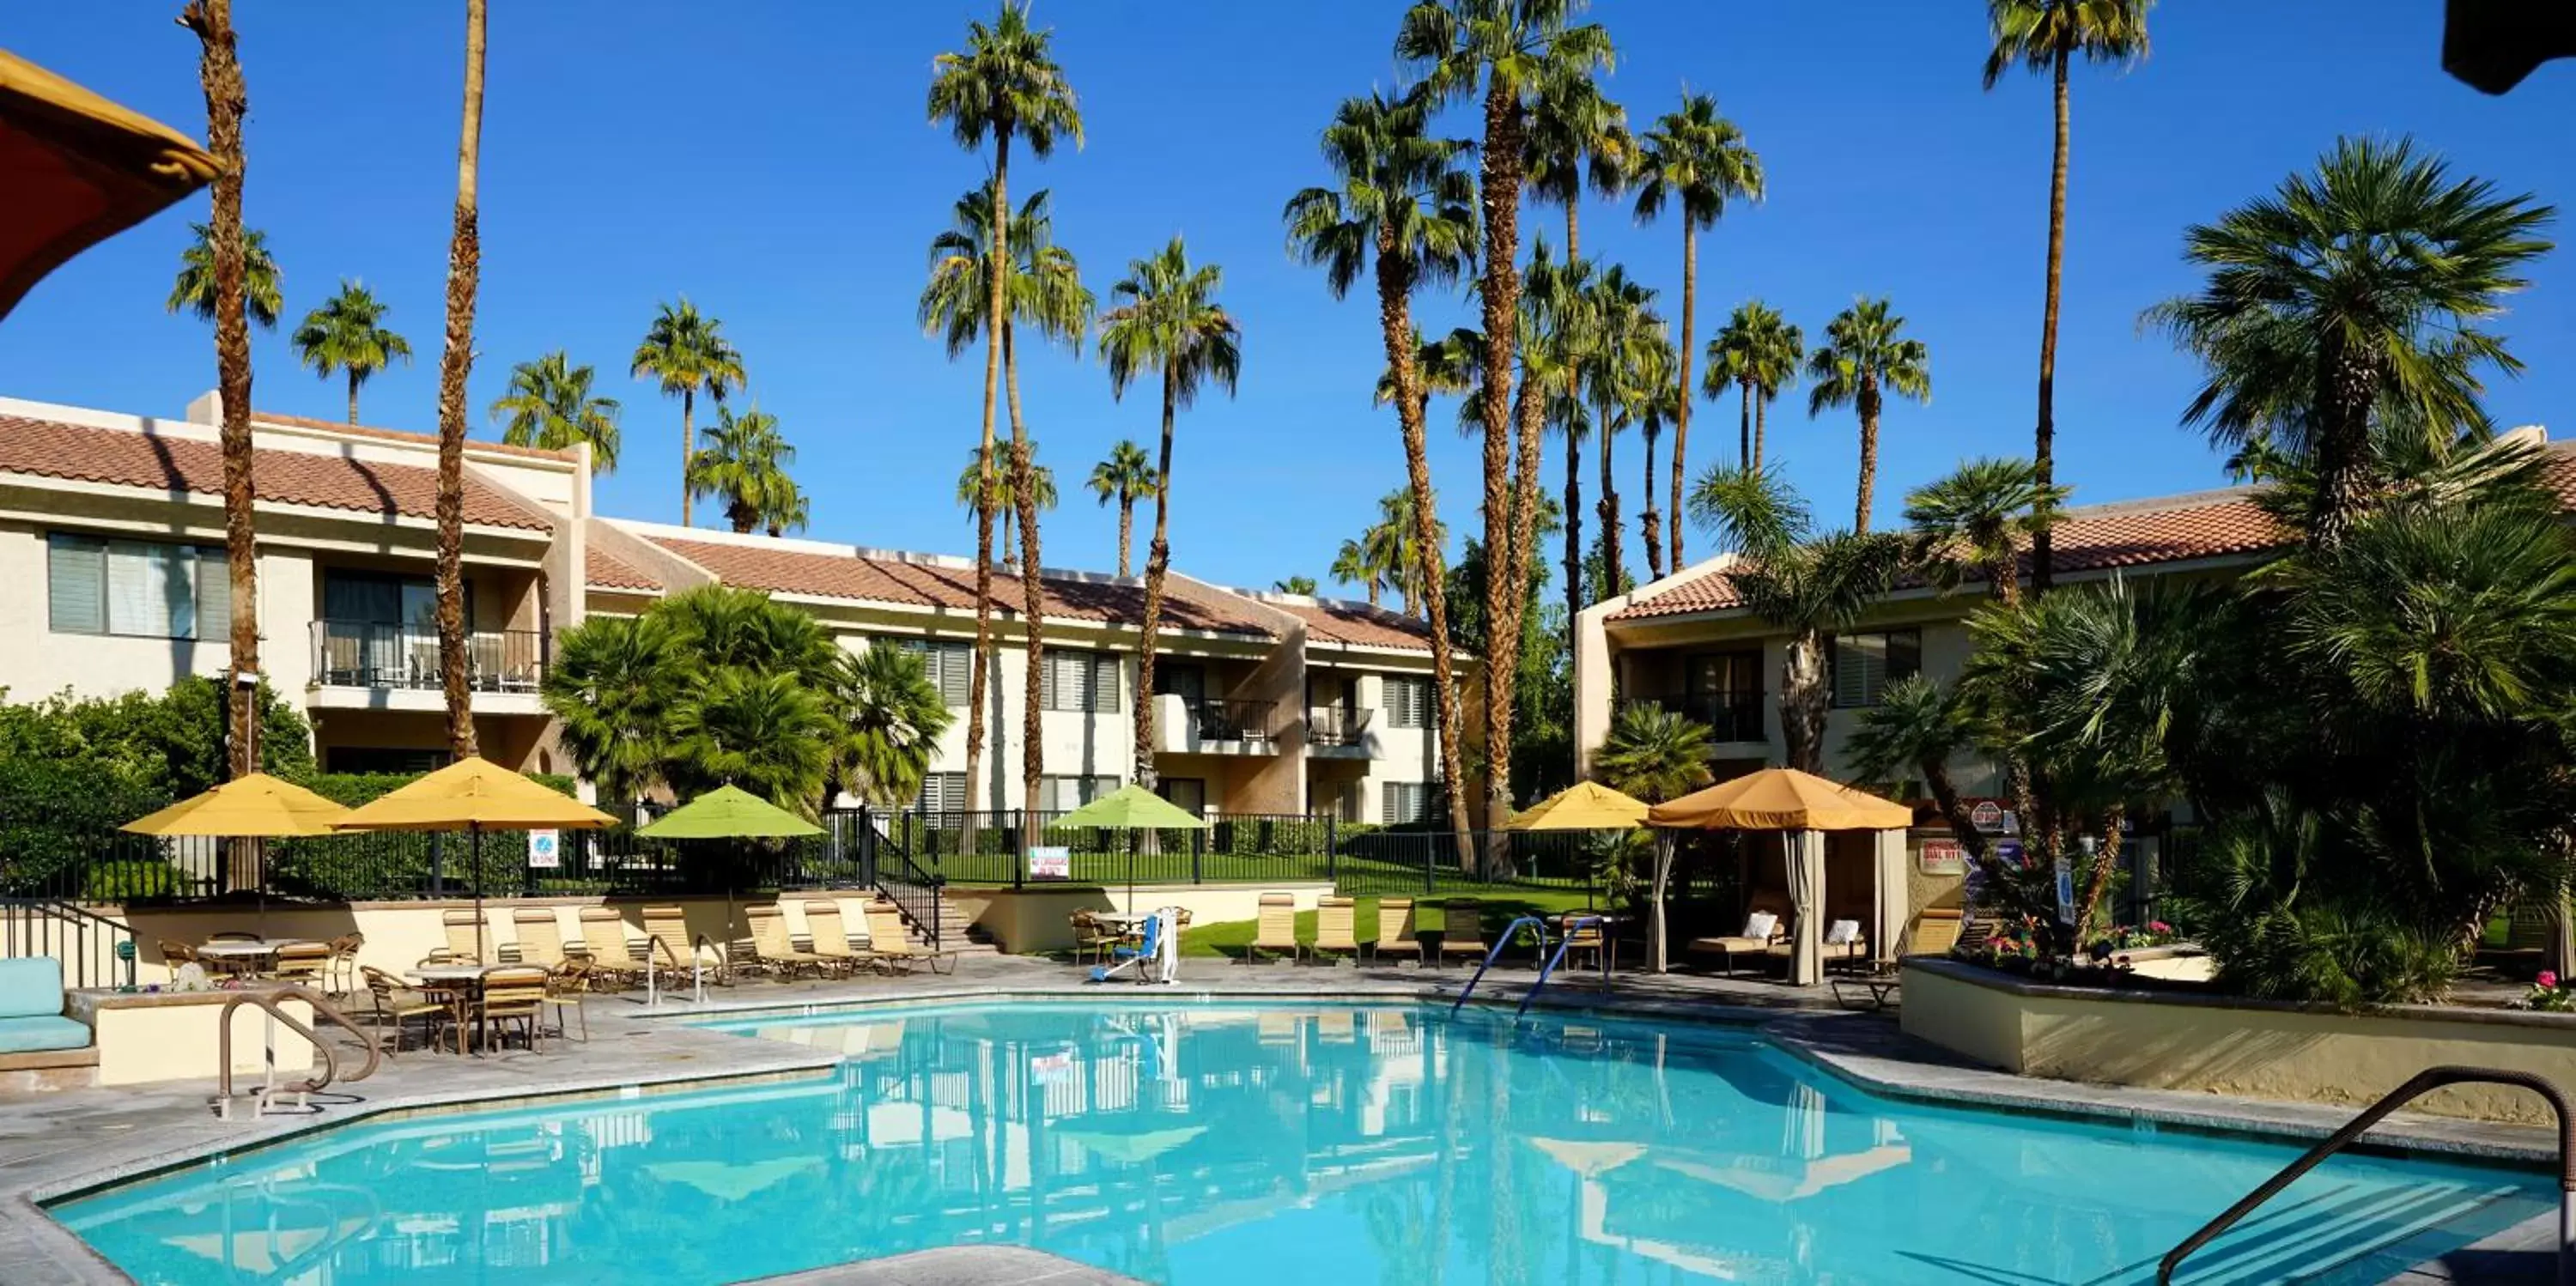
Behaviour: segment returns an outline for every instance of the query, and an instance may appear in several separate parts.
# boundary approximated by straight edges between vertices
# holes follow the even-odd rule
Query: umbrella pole
[[[472,896],[475,921],[477,963],[488,963],[491,953],[486,943],[482,883],[482,829],[479,823],[469,823],[470,848],[473,865],[472,882]]]

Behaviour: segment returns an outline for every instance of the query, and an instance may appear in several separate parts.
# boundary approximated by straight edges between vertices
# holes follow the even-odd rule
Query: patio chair
[[[646,976],[648,964],[634,954],[622,915],[614,907],[584,907],[578,914],[585,946],[587,974],[595,987],[605,991],[632,985]]]
[[[158,939],[157,947],[165,965],[174,972],[183,965],[193,963],[199,964],[201,969],[212,970],[212,966],[205,961],[191,945],[171,939]]]
[[[1289,893],[1264,893],[1259,896],[1256,936],[1247,949],[1245,959],[1247,963],[1254,961],[1260,953],[1285,954],[1293,961],[1303,952],[1303,946],[1296,937],[1294,899]]]
[[[353,993],[358,985],[357,969],[359,955],[366,943],[363,933],[353,932],[332,938],[328,944],[332,954],[325,972],[325,993],[333,997],[344,997]]]
[[[743,913],[752,933],[752,944],[761,969],[783,979],[803,973],[819,977],[833,966],[817,953],[799,950],[794,947],[780,906],[772,903],[744,906]]]
[[[890,902],[870,900],[863,912],[869,936],[869,952],[872,957],[885,962],[889,967],[907,970],[915,963],[926,964],[934,974],[954,973],[955,961],[954,953],[914,942],[898,908]]]
[[[1441,960],[1453,955],[1473,957],[1480,960],[1489,952],[1489,945],[1482,939],[1481,901],[1474,898],[1451,898],[1444,904],[1444,928],[1438,948]]]
[[[1348,954],[1355,961],[1372,952],[1376,944],[1372,941],[1363,942],[1356,939],[1355,918],[1356,901],[1352,897],[1326,896],[1318,900],[1318,924],[1316,938],[1310,951],[1318,957],[1331,953]]]
[[[373,966],[362,966],[358,968],[363,982],[373,1000],[373,1013],[379,1041],[384,1040],[385,1030],[390,1024],[391,1052],[400,1052],[404,1033],[417,1021],[423,1028],[422,1048],[436,1044],[440,1029],[452,1016],[449,1006],[433,1000]]]
[[[432,951],[429,960],[434,963],[457,964],[482,964],[483,945],[478,943],[478,914],[471,909],[450,909],[440,915],[446,946]]]
[[[1070,917],[1073,934],[1074,963],[1080,965],[1087,954],[1096,961],[1105,961],[1110,950],[1120,944],[1125,936],[1122,931],[1099,920],[1095,912],[1088,910],[1076,910]]]
[[[1418,939],[1415,900],[1409,897],[1387,897],[1379,899],[1379,940],[1372,945],[1371,956],[1376,957],[1391,954],[1411,956],[1418,961],[1424,957],[1423,943]]]
[[[321,987],[325,971],[332,960],[332,949],[328,943],[300,941],[287,943],[279,948],[275,956],[271,976],[277,981],[291,985]]]
[[[481,977],[480,1000],[477,1007],[484,1047],[488,1051],[505,1038],[502,1028],[509,1023],[520,1024],[532,1052],[537,1051],[541,1028],[539,1020],[548,996],[548,976],[545,970],[531,966],[499,966],[485,971]]]
[[[1767,959],[1773,945],[1786,939],[1789,919],[1775,912],[1758,908],[1749,914],[1743,931],[1739,934],[1694,938],[1686,946],[1686,952],[1692,954],[1715,954],[1720,957],[1722,973],[1731,977],[1736,973],[1735,956],[1750,955]]]
[[[803,907],[808,927],[812,953],[824,960],[826,969],[846,976],[874,963],[871,954],[853,950],[847,924],[840,903],[836,898],[808,899]]]
[[[1579,921],[1564,929],[1562,964],[1565,969],[1579,968],[1586,959],[1597,969],[1604,965],[1608,941],[1602,922],[1598,920],[1582,921],[1580,915],[1569,914],[1566,921]]]

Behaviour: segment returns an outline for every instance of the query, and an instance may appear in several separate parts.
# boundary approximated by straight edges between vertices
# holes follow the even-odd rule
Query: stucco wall
[[[1013,889],[951,887],[949,903],[1008,952],[1023,953],[1069,950],[1074,943],[1069,918],[1078,910],[1112,910],[1143,914],[1169,905],[1188,908],[1195,926],[1257,919],[1259,899],[1264,893],[1289,892],[1302,910],[1313,910],[1317,898],[1331,894],[1333,885],[1323,882],[1290,882],[1266,885],[1137,885],[1132,898],[1126,885],[1066,884]]]
[[[2576,1016],[2408,1007],[2356,1015],[2315,1008],[2140,993],[2090,993],[2068,988],[2026,986],[1952,962],[1917,960],[1906,967],[1901,1012],[1904,1031],[1986,1064],[2029,1076],[2361,1107],[2430,1066],[2456,1064],[2535,1072],[2576,1087]],[[2525,1090],[2460,1085],[2418,1099],[2413,1110],[2457,1117],[2538,1125],[2553,1119],[2543,1102]]]
[[[98,1062],[98,1085],[115,1086],[211,1077],[222,1063],[221,1008],[233,993],[205,993],[186,996],[136,996],[102,997],[92,1019]],[[267,1012],[247,1004],[233,1011],[230,1057],[237,1093],[258,1085],[268,1056],[269,1038],[273,1035],[275,1066],[280,1073],[302,1073],[315,1063],[313,1046],[281,1023],[271,1031]],[[279,1008],[309,1027],[314,1024],[312,1006],[302,1001],[282,1001]]]

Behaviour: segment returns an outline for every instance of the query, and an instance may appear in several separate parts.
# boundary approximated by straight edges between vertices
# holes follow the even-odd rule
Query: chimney
[[[2502,441],[2511,442],[2535,448],[2545,448],[2549,440],[2545,425],[2529,424],[2515,427],[2500,435]]]
[[[187,404],[182,417],[185,422],[210,426],[220,426],[222,422],[222,408],[220,391],[211,389]]]

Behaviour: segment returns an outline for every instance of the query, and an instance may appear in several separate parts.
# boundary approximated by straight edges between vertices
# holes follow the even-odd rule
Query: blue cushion
[[[64,1008],[61,964],[57,959],[48,956],[0,959],[0,1019],[13,1018],[59,1016]]]
[[[78,1021],[58,1016],[0,1018],[0,1054],[86,1048],[92,1043],[92,1028]]]

